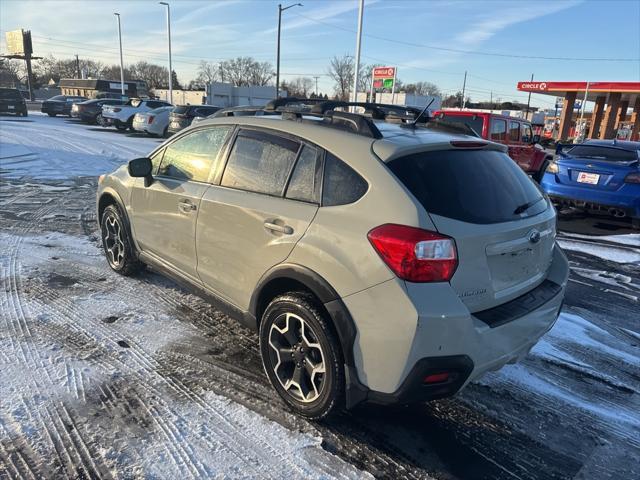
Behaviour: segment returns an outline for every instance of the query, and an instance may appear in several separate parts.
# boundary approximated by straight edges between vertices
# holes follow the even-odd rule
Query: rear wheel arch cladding
[[[322,277],[310,269],[297,265],[280,265],[265,274],[259,282],[252,296],[249,308],[250,314],[255,317],[259,328],[260,317],[266,306],[273,297],[286,292],[279,290],[287,290],[287,286],[297,284],[303,287],[317,298],[333,327],[338,339],[345,363],[346,401],[347,408],[354,406],[366,398],[367,390],[359,380],[355,364],[353,349],[357,333],[356,326],[346,306],[330,284]],[[269,289],[278,283],[282,283],[280,287],[274,290]]]

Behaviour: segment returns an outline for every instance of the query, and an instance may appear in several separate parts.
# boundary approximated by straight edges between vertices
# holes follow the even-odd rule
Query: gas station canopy
[[[553,96],[563,98],[563,108],[560,121],[559,134],[559,139],[563,141],[567,139],[570,131],[575,100],[585,100],[595,102],[592,114],[587,138],[595,138],[606,139],[615,138],[617,129],[626,118],[628,109],[632,107],[631,124],[631,139],[638,140],[640,129],[640,82],[562,82],[540,81],[523,81],[517,83],[517,89],[521,91]]]
[[[621,101],[628,101],[631,105],[640,93],[640,82],[540,82],[524,81],[517,84],[517,89],[521,91],[550,95],[556,97],[566,97],[567,92],[575,92],[578,99],[583,100],[585,92],[587,92],[587,101],[596,101],[598,97],[604,96],[606,97],[611,93],[620,93]]]

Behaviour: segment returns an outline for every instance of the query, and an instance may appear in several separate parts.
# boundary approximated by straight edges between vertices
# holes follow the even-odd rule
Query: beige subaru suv
[[[452,395],[486,372],[520,360],[555,323],[562,304],[568,275],[568,261],[555,242],[556,214],[550,202],[506,154],[506,147],[459,132],[436,121],[427,122],[417,113],[359,103],[360,113],[343,112],[335,101],[302,108],[275,101],[268,116],[232,116],[203,121],[165,142],[145,158],[139,158],[99,179],[97,210],[107,262],[115,272],[131,276],[146,264],[195,291],[258,333],[265,372],[280,397],[297,413],[317,420],[342,407],[350,408],[364,401],[382,404],[418,402]]]

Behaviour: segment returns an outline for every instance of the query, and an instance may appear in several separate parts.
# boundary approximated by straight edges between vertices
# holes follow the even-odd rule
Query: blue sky
[[[473,100],[488,99],[492,91],[494,99],[526,101],[526,94],[515,90],[516,81],[529,79],[533,72],[538,80],[640,81],[640,0],[530,0],[526,1],[458,0],[366,0],[361,61],[398,66],[398,75],[405,82],[424,80],[436,83],[446,94],[461,89],[464,71],[468,71],[467,90]],[[156,0],[90,1],[0,0],[1,51],[5,51],[4,31],[20,28],[32,29],[35,54],[69,57],[75,54],[109,63],[118,63],[116,19],[112,14],[116,10],[122,14],[123,42],[126,63],[144,60],[166,63],[165,10]],[[242,55],[274,63],[278,0],[171,0],[173,63],[179,78],[187,81],[194,77],[200,58],[214,61]],[[281,68],[284,80],[302,75],[319,77],[319,90],[331,93],[333,84],[326,75],[328,62],[335,55],[354,54],[357,0],[299,0],[305,5],[287,10],[283,15],[282,56]],[[623,62],[530,59],[525,56],[588,58],[630,58],[636,60]],[[553,104],[553,98],[533,94],[532,104],[546,108]],[[497,53],[511,56],[480,55],[449,50]]]

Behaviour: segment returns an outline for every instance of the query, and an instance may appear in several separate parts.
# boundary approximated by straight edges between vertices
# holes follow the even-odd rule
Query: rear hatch
[[[558,182],[564,185],[569,185],[591,190],[597,190],[612,191],[617,190],[624,185],[624,179],[627,174],[638,171],[638,155],[635,151],[605,146],[578,145],[569,150],[566,156],[561,155],[557,162],[559,170],[556,176]]]
[[[23,108],[24,100],[18,90],[8,89],[0,89],[0,108],[2,108],[2,111],[12,111],[20,109],[21,110]]]
[[[429,214],[438,232],[454,239],[458,256],[458,267],[450,282],[460,298],[472,312],[488,309],[504,303],[521,295],[534,288],[544,280],[551,262],[555,236],[555,212],[541,192],[520,168],[503,151],[483,149],[457,149],[415,153],[391,160],[387,165]]]

